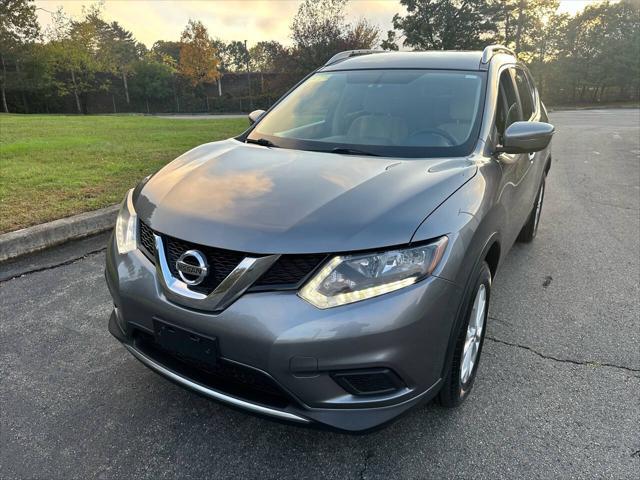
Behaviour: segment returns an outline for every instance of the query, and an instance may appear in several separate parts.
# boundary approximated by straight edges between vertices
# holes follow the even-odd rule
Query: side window
[[[515,79],[522,106],[523,120],[529,120],[533,113],[534,109],[532,89],[524,71],[519,68],[515,70]]]
[[[515,89],[511,73],[508,69],[505,69],[500,76],[499,87],[499,95],[496,116],[496,126],[499,136],[502,136],[507,127],[513,123],[522,120],[522,116]]]

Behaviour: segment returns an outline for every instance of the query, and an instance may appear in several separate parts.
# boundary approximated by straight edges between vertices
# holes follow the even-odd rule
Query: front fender
[[[450,243],[442,263],[434,273],[439,276],[464,287],[477,261],[488,248],[487,241],[490,239],[500,241],[506,218],[506,212],[496,201],[501,172],[498,164],[489,160],[481,166],[477,175],[457,191],[423,221],[412,237],[412,243],[448,235]]]

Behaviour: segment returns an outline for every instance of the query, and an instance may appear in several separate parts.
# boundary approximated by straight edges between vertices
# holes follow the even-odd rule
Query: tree
[[[140,60],[146,49],[143,45],[136,42],[132,33],[124,29],[121,25],[114,21],[110,25],[103,22],[99,26],[98,32],[101,54],[109,63],[112,71],[120,76],[122,80],[125,96],[126,103],[130,105],[130,98],[128,84],[128,76],[131,72],[136,61]]]
[[[147,113],[150,113],[150,109],[149,100],[160,100],[168,97],[171,93],[172,71],[170,67],[163,63],[156,60],[150,55],[145,58],[135,63],[133,66],[134,79],[132,87],[133,92],[145,99]]]
[[[6,88],[8,81],[8,63],[12,60],[16,74],[20,75],[20,63],[18,58],[25,50],[27,46],[39,37],[39,26],[35,13],[35,6],[31,0],[0,0],[0,60],[1,68],[0,87],[4,112],[9,113],[6,97]]]
[[[360,21],[355,27],[345,22],[344,10],[349,0],[303,0],[291,24],[291,37],[294,43],[294,54],[297,60],[299,69],[303,71],[309,71],[320,66],[336,53],[343,50],[372,48],[377,42],[379,35],[379,29],[365,21]]]
[[[249,50],[252,71],[258,71],[260,75],[260,89],[262,93],[268,92],[270,96],[277,97],[290,88],[291,82],[295,77],[283,74],[290,74],[297,70],[296,58],[293,57],[292,50],[275,41],[260,41]],[[280,74],[271,77],[265,90],[265,73],[276,74]]]
[[[171,58],[177,65],[180,60],[180,53],[182,45],[181,42],[157,40],[153,45],[150,52],[159,58],[161,58],[166,56]]]
[[[181,44],[179,67],[180,72],[188,79],[193,87],[198,87],[202,88],[204,84],[208,82],[217,81],[220,77],[220,73],[218,69],[219,61],[213,40],[209,36],[206,27],[199,21],[189,20],[188,24],[181,36]],[[209,110],[208,98],[205,93],[206,105]]]
[[[244,42],[238,41],[233,41],[226,45],[226,55],[227,59],[226,68],[231,71],[240,72],[245,72],[249,63],[250,57],[249,52]]]
[[[216,50],[216,55],[219,61],[218,69],[220,74],[216,81],[218,86],[218,94],[221,98],[222,94],[222,78],[224,75],[224,73],[229,71],[229,66],[230,62],[227,45],[226,43],[219,39],[214,39],[213,42],[214,47]]]
[[[546,99],[551,91],[556,92],[569,82],[570,78],[566,69],[562,63],[564,54],[567,44],[567,35],[570,18],[568,14],[558,14],[554,13],[545,18],[539,34],[531,38],[531,42],[528,48],[528,52],[520,53],[523,60],[527,62],[536,79],[537,86]],[[551,84],[555,85],[556,89],[552,89]]]
[[[248,51],[244,42],[212,40],[202,23],[191,21],[179,41],[157,41],[149,54],[133,35],[116,22],[107,22],[101,17],[100,3],[84,10],[81,17],[73,19],[60,10],[53,15],[51,26],[40,36],[32,0],[0,0],[0,82],[3,110],[56,112],[89,110],[89,100],[95,110],[116,109],[116,92],[143,110],[152,110],[154,103],[172,93],[177,111],[197,109],[201,99],[217,82],[218,95],[222,96],[222,76],[230,71],[247,72],[247,82],[253,90],[259,84],[253,76],[257,72],[262,95],[259,101],[265,104],[290,88],[294,82],[341,50],[373,48],[378,42],[379,28],[364,20],[346,22],[345,11],[348,0],[301,0],[298,11],[291,23],[292,46],[286,47],[275,41],[260,41]],[[405,9],[393,18],[395,27],[381,44],[385,49],[397,49],[401,46],[418,49],[480,49],[492,42],[504,43],[517,50],[518,57],[529,66],[545,100],[550,104],[637,100],[640,94],[640,0],[601,1],[572,16],[557,13],[558,0],[400,0]],[[220,108],[234,104],[233,96],[247,96],[243,81],[228,85],[229,102],[219,101]]]
[[[171,71],[172,81],[172,88],[177,112],[180,112],[180,101],[178,91],[178,84],[180,83],[179,74],[179,63],[181,46],[181,42],[163,41],[156,41],[151,49],[150,56],[157,61],[163,63]]]
[[[640,71],[640,9],[638,2],[624,1],[613,4],[607,1],[587,8],[571,20],[568,25],[566,52],[562,57],[573,80],[573,97],[580,101],[598,101],[605,89],[611,86],[618,85],[623,92],[631,86],[637,90]],[[587,89],[592,89],[592,99],[586,98]]]
[[[250,49],[249,53],[251,61],[252,69],[262,73],[272,73],[281,71],[283,57],[285,57],[290,54],[283,45],[276,41],[260,41]]]
[[[187,26],[181,36],[181,45],[179,67],[182,74],[189,79],[194,86],[200,85],[205,82],[215,81],[219,75],[218,67],[219,61],[216,55],[216,50],[212,40],[208,35],[207,29],[201,22],[190,20]]]
[[[504,44],[513,48],[517,53],[528,52],[532,49],[535,43],[539,41],[545,28],[545,24],[557,11],[559,4],[559,0],[504,0],[496,4],[495,19],[499,25],[498,30],[497,40]]]
[[[626,96],[628,89],[634,88],[637,94],[640,90],[640,3],[636,0],[624,0],[618,3],[607,5],[606,41],[602,45],[602,51],[603,69],[606,74],[602,82],[600,96],[603,92],[608,82],[611,86],[618,86],[622,97]]]
[[[341,38],[342,45],[341,50],[364,49],[371,49],[377,44],[380,37],[380,28],[372,24],[365,19],[360,19],[353,27],[348,28]]]
[[[480,48],[491,41],[495,35],[497,27],[495,19],[496,5],[493,1],[481,0],[399,0],[406,9],[408,13],[404,16],[397,14],[393,16],[393,26],[395,30],[401,31],[404,38],[403,45],[422,50],[467,50]],[[397,41],[396,32],[392,30],[388,34],[387,38],[382,45],[385,49],[397,49]]]
[[[59,95],[73,94],[75,101],[77,113],[82,113],[81,95],[92,89],[91,82],[97,70],[97,66],[94,62],[93,53],[96,49],[96,39],[95,24],[88,22],[77,22],[68,17],[60,7],[52,17],[52,24],[47,35],[51,38],[47,45],[48,53],[53,70],[61,80],[56,82],[57,91]]]

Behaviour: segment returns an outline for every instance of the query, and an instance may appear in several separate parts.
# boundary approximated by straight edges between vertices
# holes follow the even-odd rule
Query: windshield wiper
[[[278,147],[274,143],[267,139],[263,138],[253,139],[247,138],[244,143],[248,143],[255,144],[267,147]]]
[[[380,156],[380,155],[370,152],[357,149],[350,148],[338,147],[339,148],[334,148],[328,151],[328,152],[332,153],[341,154],[353,155],[376,156]]]

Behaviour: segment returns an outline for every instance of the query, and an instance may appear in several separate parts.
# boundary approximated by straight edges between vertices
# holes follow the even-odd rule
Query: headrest
[[[374,114],[380,113],[395,116],[402,116],[404,107],[404,103],[406,100],[406,94],[402,90],[402,86],[392,86],[387,85],[383,86],[371,86],[367,88],[363,104],[365,111]]]
[[[473,100],[468,98],[464,96],[454,96],[451,101],[449,105],[449,114],[452,120],[460,120],[470,122],[474,113],[474,108],[475,106]]]

